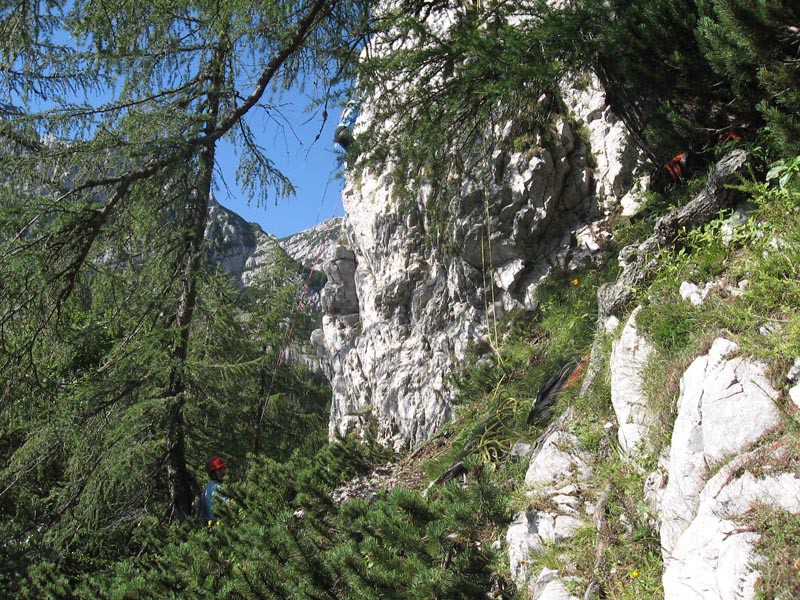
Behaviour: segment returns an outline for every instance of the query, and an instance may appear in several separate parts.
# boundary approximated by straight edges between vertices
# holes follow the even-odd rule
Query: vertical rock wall
[[[493,321],[510,309],[535,310],[537,285],[554,269],[573,269],[597,256],[605,236],[604,219],[631,188],[637,157],[616,119],[602,106],[602,92],[592,86],[571,103],[573,114],[557,118],[547,140],[537,131],[525,131],[526,148],[515,150],[514,125],[509,123],[505,140],[494,153],[490,173],[478,169],[460,182],[460,191],[447,200],[447,248],[432,232],[441,225],[428,216],[429,187],[421,181],[411,198],[401,199],[389,174],[372,172],[350,173],[343,196],[348,244],[330,256],[326,271],[329,282],[323,293],[324,327],[312,337],[319,353],[324,357],[333,389],[330,431],[332,435],[371,428],[380,440],[397,447],[429,438],[450,418],[453,392],[447,378],[461,362],[470,343],[489,351]],[[582,128],[598,151],[590,155],[589,142],[576,134],[575,122],[588,123]]]

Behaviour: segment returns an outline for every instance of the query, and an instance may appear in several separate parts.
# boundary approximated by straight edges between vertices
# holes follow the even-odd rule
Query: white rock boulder
[[[681,380],[677,416],[670,446],[667,485],[660,499],[661,539],[663,555],[667,564],[672,559],[679,541],[695,519],[700,503],[700,497],[710,470],[727,459],[742,452],[779,423],[780,415],[775,403],[780,393],[772,387],[765,374],[765,366],[735,354],[739,348],[734,342],[721,338],[715,340],[707,354],[696,359],[685,372]]]
[[[618,439],[621,447],[627,454],[632,454],[644,447],[646,435],[653,422],[652,412],[648,407],[643,388],[643,370],[654,349],[643,336],[639,335],[636,324],[636,319],[642,308],[638,307],[630,316],[618,340],[613,343],[610,361],[611,383],[611,397],[618,424]]]
[[[699,507],[696,516],[678,541],[665,565],[663,580],[665,600],[703,600],[711,598],[725,600],[749,600],[755,597],[755,585],[759,576],[753,565],[756,558],[752,549],[759,535],[742,527],[736,520],[737,516],[744,515],[756,502],[778,507],[789,512],[800,512],[800,481],[795,474],[786,473],[759,478],[746,471],[741,475],[736,476],[755,457],[754,453],[747,453],[728,464],[707,483],[699,497]]]
[[[579,449],[577,436],[558,430],[547,435],[538,451],[533,456],[526,477],[526,483],[529,488],[529,496],[546,501],[551,510],[533,509],[519,513],[509,528],[507,534],[507,541],[510,570],[514,579],[521,588],[531,585],[532,574],[529,568],[529,562],[532,554],[543,549],[547,543],[559,544],[571,538],[577,529],[587,522],[579,483],[589,478],[591,474],[587,455]]]
[[[589,457],[578,449],[579,441],[576,436],[562,431],[557,431],[546,439],[541,448],[534,456],[527,471],[525,481],[528,486],[535,489],[539,492],[554,492],[567,483],[574,480],[581,481],[586,479],[592,474],[588,464]]]
[[[563,581],[560,577],[558,571],[545,568],[541,572],[536,581],[531,587],[533,600],[578,600],[578,598],[570,594]]]

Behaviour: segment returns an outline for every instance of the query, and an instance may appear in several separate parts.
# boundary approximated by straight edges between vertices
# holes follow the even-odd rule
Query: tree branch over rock
[[[701,193],[687,205],[674,210],[657,221],[652,235],[639,245],[626,247],[620,253],[622,272],[615,283],[602,285],[598,292],[598,304],[599,320],[601,324],[610,316],[619,314],[633,297],[635,290],[649,278],[658,264],[658,254],[663,250],[675,244],[681,233],[704,225],[719,215],[720,211],[731,207],[742,198],[742,193],[730,187],[740,182],[749,164],[749,155],[743,150],[735,150],[724,157],[714,166],[709,175],[707,184]]]

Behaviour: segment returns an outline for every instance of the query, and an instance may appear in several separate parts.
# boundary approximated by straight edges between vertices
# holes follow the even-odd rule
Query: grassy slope
[[[767,363],[776,388],[787,391],[785,376],[792,361],[800,355],[800,165],[781,170],[782,180],[743,184],[751,200],[752,218],[729,232],[726,215],[683,237],[677,249],[664,249],[657,276],[636,297],[644,308],[637,322],[658,349],[648,367],[648,395],[661,424],[653,434],[656,451],[636,463],[620,458],[604,439],[603,424],[614,419],[607,376],[601,376],[583,398],[575,390],[561,395],[555,414],[572,405],[580,417],[571,427],[596,459],[593,489],[596,497],[608,486],[611,544],[595,574],[609,598],[652,598],[662,596],[659,533],[643,502],[644,479],[657,463],[658,452],[668,444],[679,378],[691,360],[706,350],[709,341],[720,334],[738,341],[744,353]],[[604,269],[553,277],[541,291],[541,311],[536,320],[512,319],[506,325],[502,347],[496,364],[472,365],[458,378],[462,401],[457,418],[443,433],[449,447],[426,466],[432,478],[466,455],[491,468],[497,485],[505,489],[516,488],[506,509],[511,512],[532,506],[519,481],[509,482],[515,468],[505,454],[516,440],[535,442],[543,427],[528,427],[524,420],[539,388],[569,357],[587,355],[594,338],[595,293],[598,285],[615,277],[614,247]],[[775,590],[799,589],[799,569],[771,558],[792,555],[797,544],[800,518],[782,513],[769,519],[766,508],[751,517],[746,525],[764,533],[760,547],[766,558],[762,566],[764,598]],[[580,596],[594,565],[595,530],[590,526],[565,545],[531,558],[535,567],[547,566],[579,579],[574,584]],[[722,287],[712,291],[705,303],[697,307],[679,297],[680,282],[721,282],[743,290],[737,297]],[[775,434],[792,448],[791,456],[800,458],[794,408],[784,397],[785,425]],[[628,243],[647,235],[657,211],[648,222],[619,223],[616,239]],[[695,182],[669,199],[672,203],[686,201],[701,183]],[[653,198],[655,209],[669,210],[663,198]],[[601,341],[605,361],[610,351],[610,339]],[[795,459],[781,467],[793,471]]]

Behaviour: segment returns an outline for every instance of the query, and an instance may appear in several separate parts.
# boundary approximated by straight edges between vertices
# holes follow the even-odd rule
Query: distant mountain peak
[[[311,268],[318,259],[323,260],[329,254],[328,249],[339,244],[343,234],[344,217],[334,217],[311,228],[278,240],[279,244],[288,255],[306,268]]]
[[[316,265],[316,270],[321,272],[321,262],[330,254],[329,249],[339,244],[343,229],[343,217],[337,217],[321,223],[311,228],[279,240],[275,236],[265,232],[258,224],[245,221],[240,215],[222,205],[212,196],[209,205],[209,218],[205,236],[209,251],[209,257],[212,262],[220,265],[229,272],[240,287],[247,287],[262,268],[272,262],[276,252],[284,252],[306,270],[310,269]]]

